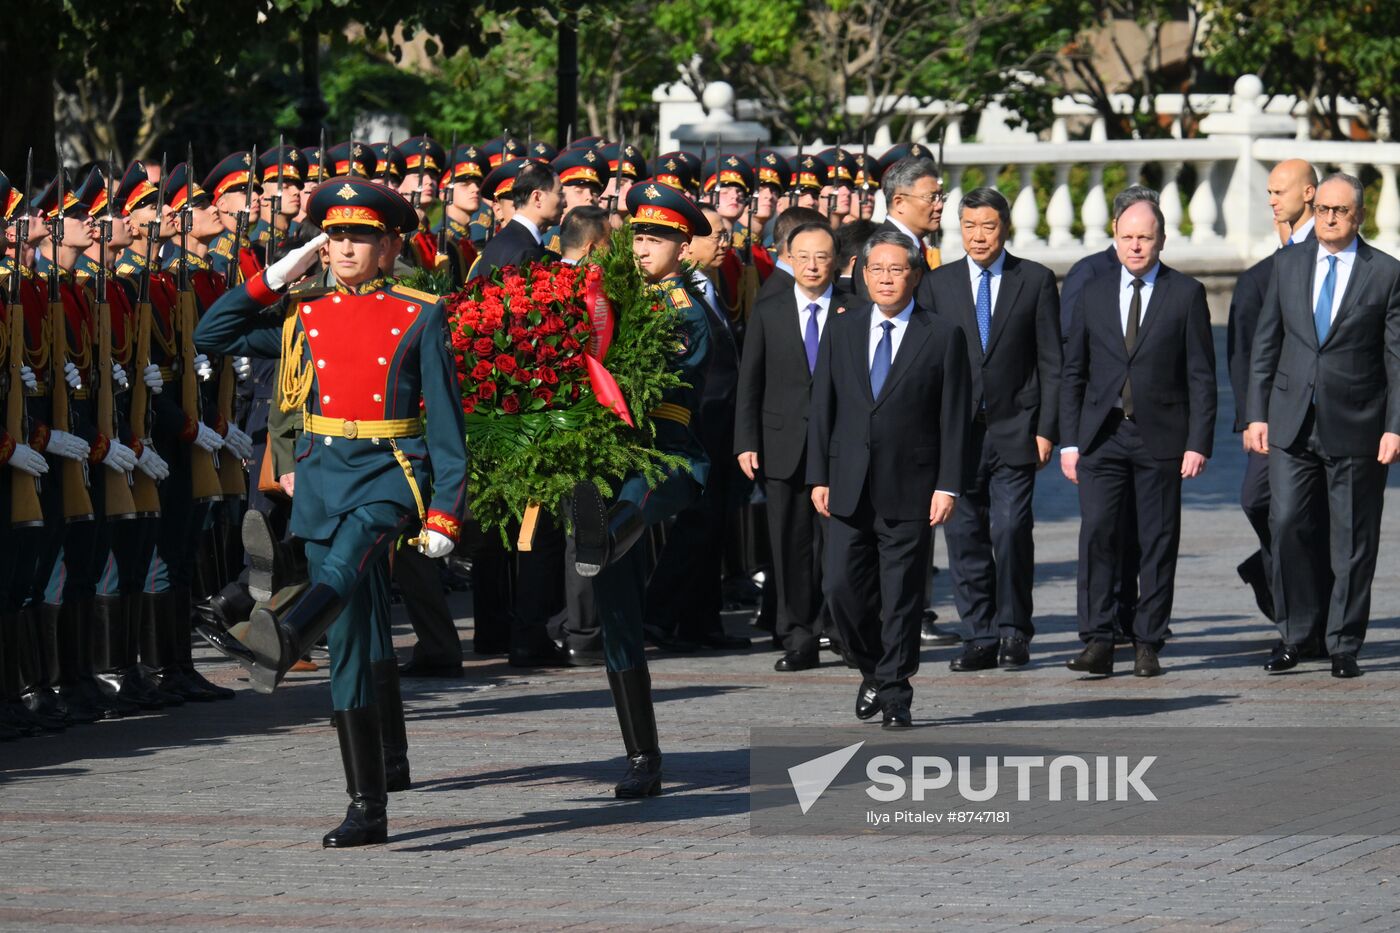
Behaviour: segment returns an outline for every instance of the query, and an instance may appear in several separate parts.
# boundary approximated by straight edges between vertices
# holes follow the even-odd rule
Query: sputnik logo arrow
[[[789,768],[788,773],[803,814],[808,812],[865,742],[862,741],[833,752],[804,762]]]

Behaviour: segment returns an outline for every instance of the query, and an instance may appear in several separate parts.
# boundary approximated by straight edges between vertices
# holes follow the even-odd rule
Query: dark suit
[[[1380,530],[1381,506],[1387,468],[1376,460],[1382,433],[1400,433],[1400,262],[1359,241],[1348,281],[1320,346],[1313,318],[1313,291],[1319,247],[1308,241],[1278,252],[1254,339],[1246,413],[1249,422],[1268,422],[1269,436],[1270,527],[1275,545],[1274,596],[1280,633],[1287,644],[1299,644],[1315,625],[1325,622],[1328,653],[1356,653],[1365,638]],[[1329,514],[1328,534],[1315,526],[1313,505],[1325,496]],[[1336,582],[1327,588],[1323,571],[1329,565]]]
[[[1062,358],[1058,295],[1053,274],[1046,267],[1005,253],[985,351],[980,338],[969,262],[965,259],[941,267],[924,278],[920,290],[927,305],[948,322],[961,327],[967,342],[972,380],[970,415],[973,419],[969,455],[974,466],[963,498],[945,529],[955,599],[961,619],[969,626],[971,642],[984,644],[1007,636],[1033,637],[1032,598],[1034,555],[1032,499],[1039,460],[1036,436],[1058,442],[1059,398]]]
[[[773,270],[757,291],[755,303],[761,302],[773,296],[792,292],[795,282],[792,273],[779,266],[775,265]]]
[[[775,293],[757,303],[751,315],[739,374],[733,452],[757,451],[767,504],[767,517],[777,591],[776,632],[786,650],[807,655],[816,655],[818,623],[822,608],[821,565],[826,523],[812,505],[806,482],[808,428],[812,385],[803,338],[803,307],[791,286],[784,292]],[[826,327],[852,303],[851,295],[833,290],[827,312]]]
[[[966,342],[958,328],[916,304],[878,399],[871,392],[869,349],[872,321],[880,312],[873,305],[830,317],[822,340],[812,391],[807,468],[808,484],[829,487],[830,523],[824,585],[831,613],[848,652],[866,679],[876,686],[881,706],[908,704],[913,694],[908,680],[917,671],[922,604],[930,540],[929,510],[936,489],[960,495],[965,487],[970,405]]]
[[[509,266],[520,266],[526,263],[542,260],[547,252],[523,224],[513,219],[502,227],[483,247],[479,256],[469,272],[468,278],[490,276],[495,270]]]
[[[1145,301],[1134,350],[1127,350],[1120,308],[1123,283],[1118,269],[1085,285],[1066,342],[1061,402],[1061,428],[1065,446],[1079,447],[1078,487],[1082,515],[1079,556],[1079,621],[1082,640],[1112,642],[1117,599],[1113,589],[1120,557],[1120,511],[1135,510],[1141,551],[1140,596],[1132,630],[1135,641],[1159,648],[1168,634],[1180,530],[1181,461],[1187,450],[1211,456],[1216,409],[1214,345],[1204,287],[1198,281],[1160,264],[1151,296]],[[1119,400],[1129,379],[1135,410],[1131,419],[1125,417]]]
[[[1101,276],[1118,269],[1120,265],[1115,247],[1111,242],[1106,249],[1086,256],[1075,262],[1061,282],[1060,291],[1061,338],[1067,338],[1071,328],[1071,318],[1077,301],[1085,285]]]

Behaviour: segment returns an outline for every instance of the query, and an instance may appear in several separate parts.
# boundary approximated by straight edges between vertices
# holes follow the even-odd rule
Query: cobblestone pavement
[[[850,724],[857,675],[834,661],[799,675],[773,672],[775,655],[757,642],[752,652],[652,658],[666,769],[666,795],[649,801],[617,802],[609,794],[622,766],[620,742],[602,670],[516,671],[499,659],[468,658],[465,680],[405,682],[415,789],[392,797],[389,845],[339,852],[321,850],[319,836],[337,822],[345,802],[324,674],[298,675],[272,698],[250,693],[232,667],[204,656],[213,679],[243,687],[236,701],[107,723],[0,747],[0,929],[156,930],[597,928],[610,930],[739,927],[997,930],[1029,926],[1084,929],[1392,929],[1400,926],[1400,839],[1393,837],[751,837],[747,807],[749,726]],[[1377,583],[1374,618],[1359,681],[1334,681],[1320,662],[1272,679],[1258,669],[1274,636],[1261,622],[1233,568],[1251,550],[1250,533],[1235,503],[1241,462],[1237,439],[1223,432],[1209,471],[1189,487],[1173,630],[1161,679],[1078,680],[1062,667],[1074,651],[1075,509],[1069,485],[1048,469],[1040,479],[1035,663],[1023,672],[952,675],[945,666],[955,649],[928,650],[916,682],[915,717],[925,723],[1113,724],[1118,726],[1400,724],[1400,641],[1394,632],[1400,585],[1390,520]],[[943,619],[953,618],[944,574],[937,585]],[[456,596],[462,632],[469,633],[469,602]],[[745,619],[734,616],[731,631],[750,632]]]

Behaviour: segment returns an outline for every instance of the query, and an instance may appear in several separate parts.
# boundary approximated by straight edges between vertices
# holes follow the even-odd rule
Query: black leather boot
[[[615,788],[616,798],[639,798],[660,795],[662,756],[660,752],[652,700],[649,670],[645,668],[635,668],[624,672],[608,672],[609,685],[611,689],[628,759],[628,772]]]
[[[185,696],[174,688],[174,684],[167,676],[170,666],[168,645],[163,633],[161,612],[162,594],[141,593],[137,598],[134,609],[139,649],[139,660],[136,667],[142,683],[146,689],[162,699],[166,706],[179,706],[186,702]]]
[[[256,601],[268,601],[282,589],[306,578],[305,560],[298,554],[296,545],[279,540],[272,529],[265,514],[249,508],[244,514],[241,531],[243,547],[249,563],[248,592]]]
[[[105,675],[99,667],[99,687],[105,683],[120,696],[138,705],[144,710],[155,710],[183,703],[183,699],[173,694],[162,691],[147,680],[139,664],[141,614],[144,597],[141,593],[118,596],[111,612],[120,613],[119,638],[115,632],[110,642],[113,653],[112,666]],[[99,605],[94,624],[101,627],[103,616]]]
[[[40,632],[45,674],[45,685],[55,696],[65,710],[67,719],[82,723],[93,723],[104,717],[103,711],[93,705],[79,687],[76,666],[77,651],[74,641],[77,636],[70,614],[65,613],[63,607],[45,603],[39,607]]]
[[[64,727],[59,719],[49,724],[31,711],[22,701],[21,674],[24,662],[20,655],[22,643],[21,634],[22,623],[18,612],[0,613],[0,705],[15,728],[24,735],[36,735],[51,731],[61,731]]]
[[[222,700],[232,699],[237,695],[234,690],[211,683],[195,668],[192,655],[192,627],[194,623],[191,591],[184,588],[173,588],[170,592],[174,617],[172,621],[174,640],[173,644],[175,661],[184,682],[192,692],[198,694],[197,699]]]
[[[387,796],[384,757],[380,729],[380,713],[374,704],[366,707],[335,711],[332,716],[336,728],[347,781],[347,792],[351,799],[344,821],[335,829],[323,837],[323,846],[338,848],[386,843],[387,839]]]
[[[159,709],[164,705],[142,689],[139,680],[130,674],[132,663],[127,653],[129,641],[128,630],[130,622],[125,598],[117,595],[99,595],[93,599],[90,622],[91,636],[91,662],[94,681],[99,691],[109,703],[125,704],[125,714]]]
[[[244,631],[234,631],[251,656],[251,663],[245,658],[231,655],[248,669],[251,684],[257,692],[271,693],[295,661],[305,655],[325,633],[343,609],[343,601],[333,587],[319,583],[306,587],[290,587],[278,592],[271,602],[254,610]]]
[[[152,668],[150,676],[163,691],[177,694],[187,702],[208,702],[215,699],[214,695],[201,689],[198,685],[186,678],[180,664],[180,614],[188,611],[188,590],[183,600],[175,588],[153,595],[154,615],[154,632],[158,648],[157,653],[158,665]]]
[[[239,623],[247,620],[255,607],[255,601],[242,583],[235,581],[195,606],[195,615],[200,624],[218,627],[226,630]]]
[[[70,722],[65,707],[54,693],[46,687],[42,641],[37,606],[20,609],[16,616],[14,651],[9,655],[13,668],[15,687],[24,709],[47,731],[54,732],[63,731]]]
[[[584,482],[575,485],[570,507],[575,549],[575,565],[577,573],[584,577],[596,576],[605,567],[621,558],[641,537],[646,529],[645,521],[639,509],[631,502],[617,502],[608,507],[595,484]]]
[[[382,660],[371,664],[375,690],[375,699],[379,712],[386,779],[386,787],[389,792],[399,792],[411,789],[411,780],[405,719],[397,660]]]
[[[77,632],[75,640],[78,654],[75,662],[79,672],[79,683],[93,704],[103,710],[104,718],[114,719],[139,713],[141,709],[139,705],[104,689],[96,673],[111,661],[111,649],[107,639],[110,634],[107,624],[112,620],[104,616],[104,625],[100,627],[97,618],[99,597],[95,596],[63,607],[72,620],[67,623]],[[103,597],[104,603],[103,609],[115,608],[116,597]],[[121,612],[115,611],[118,620]]]

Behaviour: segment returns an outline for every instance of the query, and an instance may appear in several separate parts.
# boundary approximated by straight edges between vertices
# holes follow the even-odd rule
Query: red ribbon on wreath
[[[600,404],[614,412],[631,428],[635,425],[622,392],[615,379],[603,364],[612,340],[614,321],[614,312],[601,284],[601,276],[591,274],[586,278],[585,298],[592,331],[585,348],[585,362],[594,394]]]

